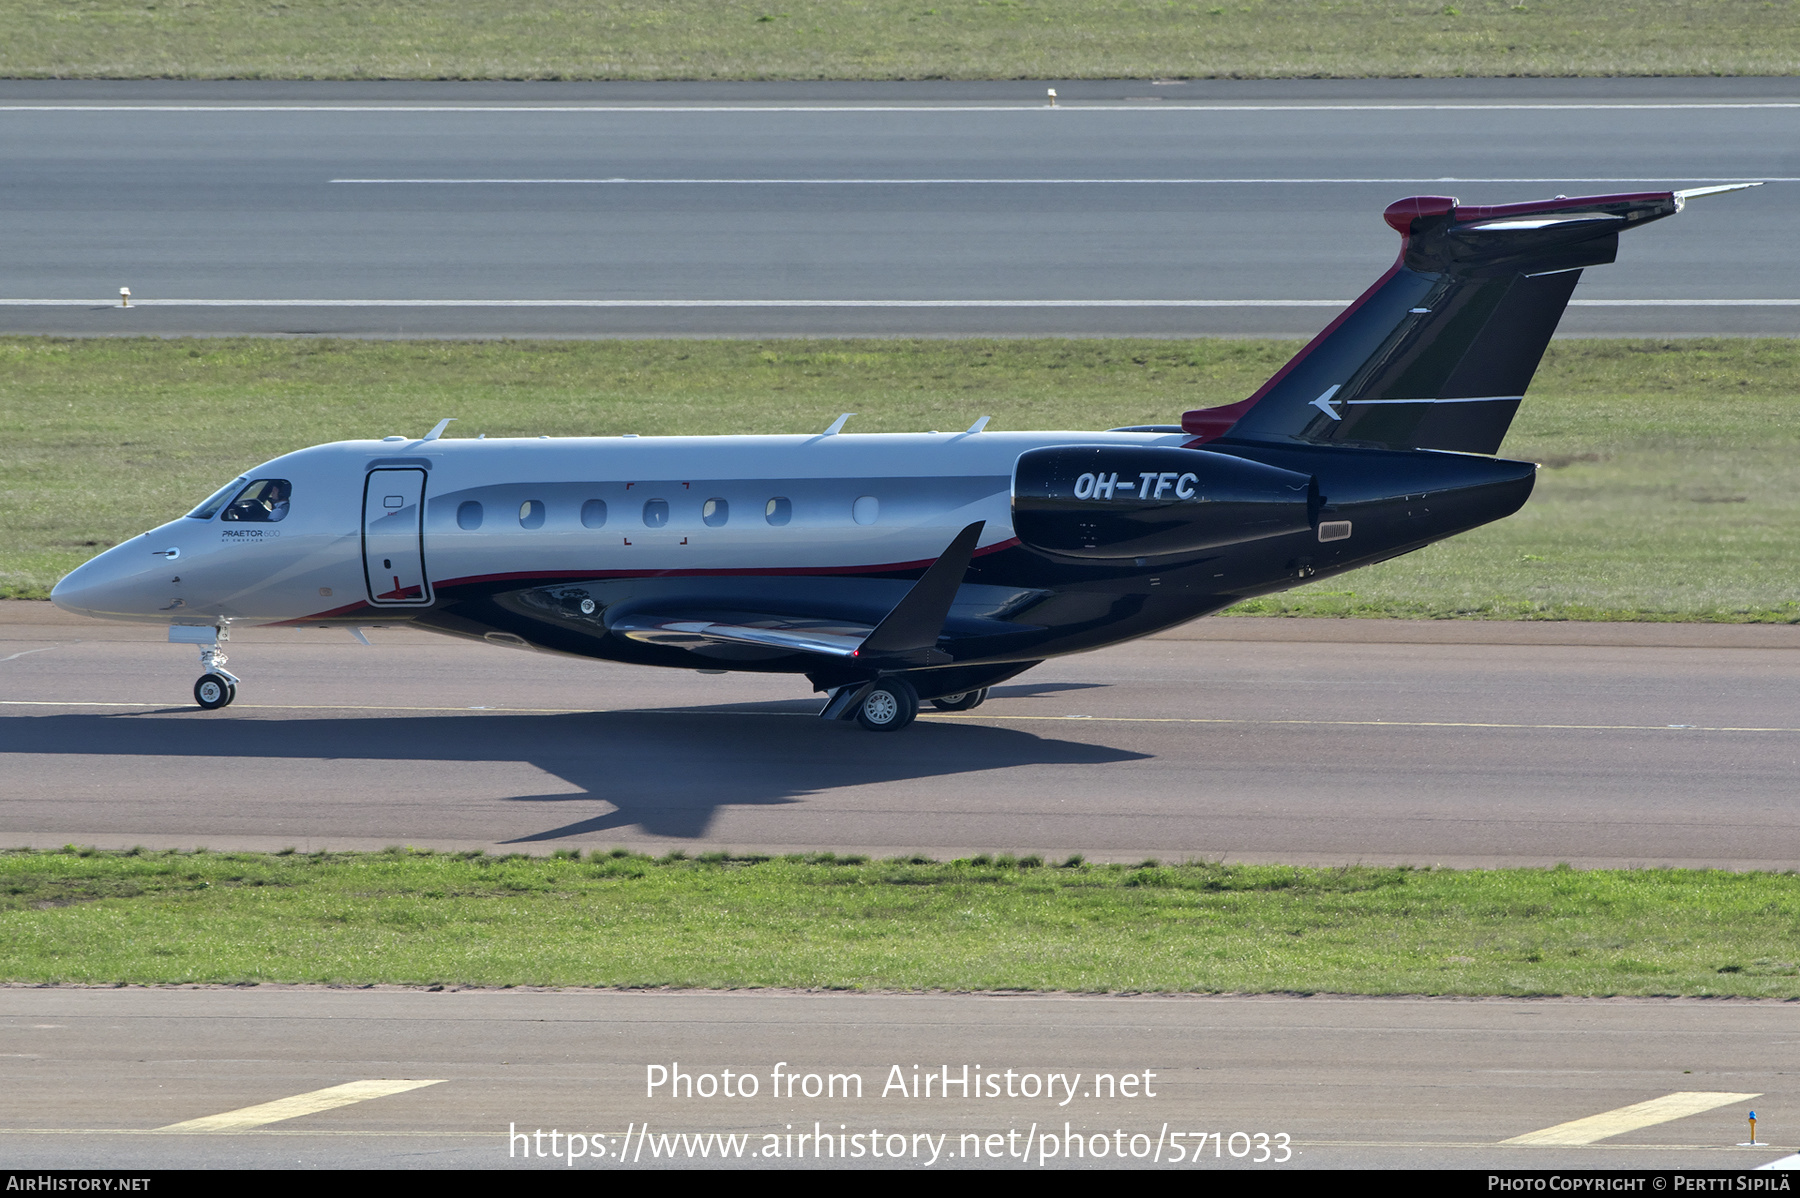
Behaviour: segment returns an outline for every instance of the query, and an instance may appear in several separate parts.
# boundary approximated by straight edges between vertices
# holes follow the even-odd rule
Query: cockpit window
[[[283,520],[288,515],[291,484],[287,479],[261,479],[249,482],[226,507],[221,518],[230,521],[273,523]]]
[[[244,477],[239,477],[212,495],[198,507],[188,514],[189,518],[205,520],[212,518],[232,495],[236,494],[246,481]]]

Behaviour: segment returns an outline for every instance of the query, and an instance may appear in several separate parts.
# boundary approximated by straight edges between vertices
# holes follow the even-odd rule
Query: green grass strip
[[[365,855],[69,850],[0,852],[0,980],[37,983],[337,983],[982,991],[1310,992],[1489,995],[1650,995],[1800,997],[1800,878],[1791,872],[1500,870],[1066,863],[984,856],[942,864],[916,859],[699,857],[652,859],[624,851],[539,858],[393,850]]]
[[[235,475],[283,452],[331,439],[422,433],[443,416],[459,416],[450,436],[819,432],[842,411],[857,412],[848,432],[960,429],[987,413],[994,429],[1086,429],[1178,419],[1182,410],[1242,399],[1294,352],[1297,342],[1242,340],[893,340],[418,342],[325,340],[0,338],[0,596],[43,598],[59,577],[96,552],[180,514]],[[1795,622],[1800,605],[1800,340],[1697,339],[1554,342],[1501,452],[1545,463],[1534,497],[1521,514],[1398,560],[1244,605],[1240,612],[1286,615]]]
[[[1793,0],[1645,0],[1630,7],[1602,0],[1056,0],[585,0],[127,0],[5,0],[0,5],[0,74],[13,77],[347,79],[956,79],[1589,75],[1786,75],[1800,69],[1800,6]]]

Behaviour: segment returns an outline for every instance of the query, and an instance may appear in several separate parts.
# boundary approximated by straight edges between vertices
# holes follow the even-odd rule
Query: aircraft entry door
[[[423,559],[423,499],[428,474],[423,469],[377,469],[368,472],[365,483],[362,536],[368,597],[371,605],[391,607],[416,607],[430,605],[432,597]]]

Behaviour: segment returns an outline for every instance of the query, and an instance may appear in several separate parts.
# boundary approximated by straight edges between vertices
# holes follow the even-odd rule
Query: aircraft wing
[[[954,658],[936,647],[952,605],[969,566],[985,522],[980,520],[964,528],[900,601],[877,625],[766,614],[632,612],[609,622],[609,631],[629,639],[719,657],[755,656],[773,650],[855,660],[872,665],[899,664],[922,666],[949,664]]]
[[[874,627],[836,622],[753,615],[713,618],[702,615],[664,616],[638,613],[613,621],[609,631],[635,641],[729,657],[735,648],[772,649],[847,658],[854,656]]]

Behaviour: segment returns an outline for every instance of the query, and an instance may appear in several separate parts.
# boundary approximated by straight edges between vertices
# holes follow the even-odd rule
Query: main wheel
[[[940,711],[959,712],[971,710],[984,702],[988,694],[987,688],[980,689],[956,694],[941,696],[930,701]]]
[[[917,715],[919,701],[916,691],[910,683],[900,677],[880,680],[864,697],[856,713],[857,722],[865,729],[873,731],[897,731],[911,724]]]
[[[215,673],[207,673],[196,682],[193,689],[195,700],[202,709],[215,710],[227,706],[235,696],[235,689],[227,678]]]

